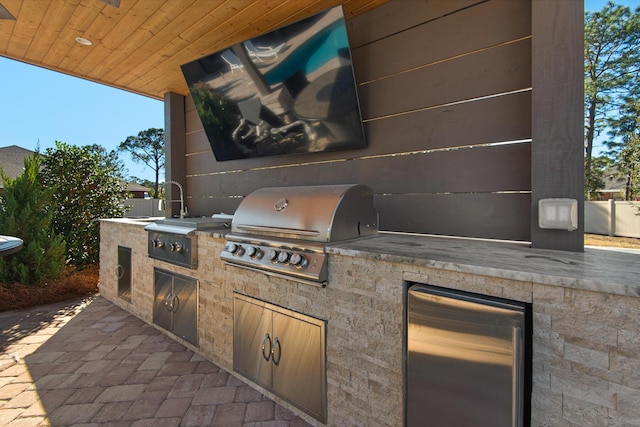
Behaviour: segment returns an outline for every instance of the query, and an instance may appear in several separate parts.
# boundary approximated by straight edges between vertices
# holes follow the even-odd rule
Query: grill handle
[[[260,233],[284,233],[302,236],[308,237],[311,236],[317,236],[321,233],[316,230],[310,230],[276,227],[262,226],[242,225],[238,225],[237,229],[249,232]]]

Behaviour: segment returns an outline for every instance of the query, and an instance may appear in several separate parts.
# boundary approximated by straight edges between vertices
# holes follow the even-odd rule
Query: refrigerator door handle
[[[512,343],[513,347],[512,358],[513,356],[512,365],[512,427],[522,427],[522,380],[521,376],[522,356],[522,329],[515,325],[512,330]]]

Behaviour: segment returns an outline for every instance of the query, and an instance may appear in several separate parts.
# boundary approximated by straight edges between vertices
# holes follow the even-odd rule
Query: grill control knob
[[[253,246],[249,246],[246,251],[247,255],[252,258],[254,259],[258,259],[262,257],[262,251],[257,247]]]
[[[170,244],[170,251],[179,253],[183,251],[183,246],[176,242]]]
[[[306,260],[304,256],[300,254],[294,252],[291,256],[289,261],[291,265],[298,266],[304,266],[305,263],[306,265]]]
[[[164,245],[163,241],[159,239],[154,239],[152,240],[151,241],[152,247],[162,248]]]
[[[290,255],[288,252],[282,251],[277,257],[277,261],[281,263],[286,263],[289,259]]]
[[[244,252],[241,245],[237,243],[231,242],[227,242],[225,249],[232,254],[240,256]]]
[[[273,262],[277,262],[279,257],[279,251],[278,251],[274,249],[269,249],[268,253],[267,254],[268,259]]]

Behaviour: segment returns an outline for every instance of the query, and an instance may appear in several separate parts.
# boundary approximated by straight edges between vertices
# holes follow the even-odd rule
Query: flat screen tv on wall
[[[341,5],[305,19],[183,65],[182,70],[209,142],[217,161],[362,148],[366,146],[350,52],[346,24]]]

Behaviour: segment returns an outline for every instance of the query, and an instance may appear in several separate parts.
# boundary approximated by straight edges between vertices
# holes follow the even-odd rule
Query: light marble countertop
[[[441,269],[558,286],[638,297],[640,296],[640,254],[592,248],[586,248],[584,252],[533,249],[527,244],[505,242],[381,232],[375,236],[333,244],[327,248],[327,252],[346,256],[361,257],[410,265],[431,267]]]
[[[422,266],[509,279],[629,296],[640,297],[640,253],[632,253],[587,247],[584,252],[532,249],[528,244],[446,237],[381,232],[374,236],[330,244],[327,248],[327,253],[386,261],[409,265]],[[112,218],[103,221],[145,226],[159,218]],[[222,226],[194,231],[196,235],[224,238],[230,230]]]

